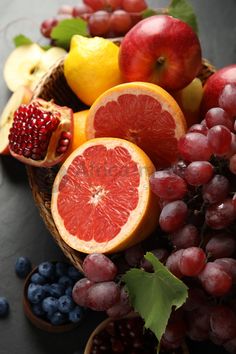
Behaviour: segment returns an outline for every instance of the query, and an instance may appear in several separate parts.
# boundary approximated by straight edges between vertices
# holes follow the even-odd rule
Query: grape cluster
[[[183,308],[186,326],[186,334],[191,340],[202,341],[208,339],[218,345],[223,345],[229,353],[236,353],[236,308],[235,295],[236,273],[236,195],[235,191],[236,181],[236,84],[226,84],[219,99],[219,107],[211,108],[206,114],[202,122],[191,127],[185,135],[180,138],[178,148],[181,159],[168,169],[157,171],[150,178],[152,190],[160,199],[161,212],[159,218],[160,228],[170,242],[172,251],[167,258],[165,264],[174,275],[186,282],[189,287],[189,297]]]
[[[82,4],[75,6],[64,5],[59,8],[57,16],[43,21],[41,25],[41,32],[46,38],[50,38],[52,30],[61,20],[69,18],[81,18],[87,22],[89,32],[91,36],[99,36],[112,38],[113,37],[122,36],[130,30],[136,23],[142,19],[142,13],[147,7],[146,0],[83,0]]]

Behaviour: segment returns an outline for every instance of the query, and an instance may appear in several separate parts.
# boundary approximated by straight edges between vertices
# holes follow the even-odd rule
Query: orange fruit
[[[82,144],[87,141],[85,127],[86,129],[86,122],[89,110],[85,110],[81,111],[74,113],[73,117],[74,125],[74,131],[72,143],[71,151],[73,151],[77,148]]]
[[[159,209],[157,200],[150,188],[149,177],[155,169],[151,161],[145,153],[134,144],[123,139],[109,138],[98,138],[86,142],[74,151],[60,168],[53,186],[51,208],[53,219],[62,238],[69,246],[78,251],[86,253],[109,253],[122,250],[140,241],[149,235],[154,230],[158,223]]]
[[[138,145],[150,158],[157,167],[166,167],[177,160],[177,144],[178,140],[186,131],[186,122],[183,113],[174,99],[169,93],[160,87],[154,84],[141,82],[132,82],[115,86],[102,94],[94,103],[90,108],[86,125],[86,133],[88,139],[100,137],[114,137],[126,139]]]

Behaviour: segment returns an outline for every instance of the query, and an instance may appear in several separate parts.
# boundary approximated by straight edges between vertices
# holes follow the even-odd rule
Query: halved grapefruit
[[[157,85],[141,82],[132,82],[118,85],[108,90],[99,97],[90,108],[86,125],[86,133],[88,139],[100,137],[114,137],[126,139],[136,144],[144,150],[157,168],[168,166],[177,160],[177,144],[178,140],[186,131],[186,122],[183,113],[174,99],[169,93]]]
[[[86,142],[74,151],[61,167],[53,185],[51,209],[53,218],[60,234],[64,241],[74,249],[86,253],[109,253],[122,250],[140,241],[146,237],[154,230],[158,223],[159,209],[156,197],[152,194],[149,182],[149,177],[155,169],[151,161],[145,153],[134,144],[123,139],[109,138],[98,138]]]

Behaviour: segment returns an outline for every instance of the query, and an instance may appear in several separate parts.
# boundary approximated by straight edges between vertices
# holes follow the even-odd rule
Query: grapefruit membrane
[[[138,145],[149,157],[157,168],[167,167],[176,161],[178,152],[177,147],[178,140],[186,131],[186,122],[183,113],[174,98],[166,91],[159,86],[150,83],[140,82],[132,82],[115,86],[104,93],[94,102],[89,111],[86,126],[87,139],[102,137],[114,137],[128,140]]]
[[[85,253],[110,253],[122,250],[146,238],[157,227],[159,212],[158,202],[150,188],[149,177],[155,170],[154,166],[146,154],[136,145],[123,139],[111,138],[99,138],[87,141],[75,150],[67,159],[61,167],[54,182],[52,193],[52,199],[51,208],[53,219],[62,238],[69,246],[78,251]]]

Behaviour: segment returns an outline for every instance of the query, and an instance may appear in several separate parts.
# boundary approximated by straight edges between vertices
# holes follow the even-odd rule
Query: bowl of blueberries
[[[73,266],[67,263],[61,262],[56,262],[46,261],[41,263],[30,272],[25,280],[23,302],[24,310],[27,317],[37,328],[48,332],[59,333],[69,331],[78,326],[84,318],[86,314],[86,308],[80,306],[75,303],[72,296],[72,290],[75,283],[84,276]]]

